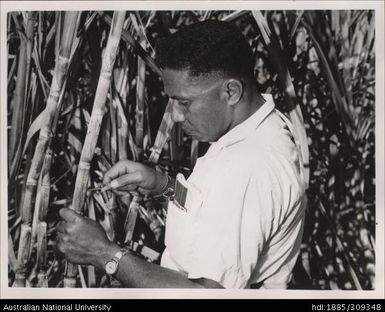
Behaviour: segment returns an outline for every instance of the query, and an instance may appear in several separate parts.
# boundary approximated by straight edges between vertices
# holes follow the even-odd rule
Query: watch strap
[[[129,249],[127,248],[123,248],[121,249],[117,252],[115,254],[112,259],[112,260],[118,262],[119,264],[119,262],[123,256],[129,252]]]
[[[175,184],[171,177],[167,174],[167,183],[165,187],[164,187],[162,192],[161,193],[162,196],[170,200],[172,200],[175,193]]]
[[[127,248],[125,247],[121,249],[115,253],[111,260],[109,260],[106,264],[110,262],[115,262],[116,264],[116,269],[114,273],[110,274],[107,271],[106,273],[110,275],[114,275],[117,272],[120,261],[123,257],[126,254],[130,252],[131,251]]]

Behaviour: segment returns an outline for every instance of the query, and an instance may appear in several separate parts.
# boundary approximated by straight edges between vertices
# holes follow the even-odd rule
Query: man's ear
[[[243,83],[239,80],[237,79],[228,79],[225,83],[223,87],[224,87],[223,92],[226,102],[227,101],[228,105],[232,106],[238,103],[241,99],[244,91],[244,87]]]

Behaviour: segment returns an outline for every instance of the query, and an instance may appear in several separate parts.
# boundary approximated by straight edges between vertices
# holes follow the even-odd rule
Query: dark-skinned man
[[[175,179],[144,165],[127,160],[121,160],[105,173],[103,183],[116,186],[116,179],[126,174],[125,184],[114,190],[118,195],[134,191],[146,194],[176,193],[168,204],[165,241],[166,248],[162,255],[160,266],[146,262],[108,240],[102,228],[95,222],[79,215],[69,209],[61,209],[60,214],[63,220],[57,226],[59,249],[71,263],[90,264],[112,275],[127,287],[184,288],[286,288],[299,251],[303,231],[305,196],[301,157],[291,124],[284,115],[275,109],[272,95],[257,93],[254,71],[254,57],[250,47],[241,33],[233,26],[225,22],[207,21],[187,26],[158,43],[156,60],[161,69],[165,93],[175,101],[172,114],[173,121],[180,123],[185,133],[200,141],[211,143],[207,153],[198,159],[193,171],[187,180],[179,173]]]

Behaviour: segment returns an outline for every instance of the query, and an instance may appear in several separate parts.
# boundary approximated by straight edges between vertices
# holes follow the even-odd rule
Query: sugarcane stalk
[[[14,245],[12,237],[10,233],[10,229],[8,229],[8,261],[11,268],[14,272],[15,272],[18,266],[17,258],[16,257],[14,251]]]
[[[103,149],[105,152],[108,148],[110,151],[109,158],[112,163],[116,163],[117,153],[117,121],[116,106],[113,99],[109,99],[109,115],[110,119],[108,120],[110,125],[110,131],[104,132],[102,139]],[[105,229],[108,237],[111,241],[116,241],[116,233],[115,231],[117,224],[118,217],[117,212],[117,202],[116,195],[112,193],[112,195],[107,201],[107,205],[109,213],[106,216],[107,221],[107,225]]]
[[[17,69],[17,61],[16,56],[12,55],[13,56],[9,55],[8,58],[8,61],[12,60],[11,66],[9,68],[8,73],[7,86],[7,90],[9,90],[13,89],[14,83],[15,83],[14,80],[15,73]],[[7,53],[9,54],[9,52]]]
[[[46,273],[47,259],[47,222],[43,221],[42,221],[37,224],[37,253],[38,251],[37,258],[37,276],[38,280],[37,283],[37,287],[47,288],[48,286],[48,281]]]
[[[144,123],[145,89],[145,81],[146,65],[144,61],[140,58],[138,58],[138,71],[136,89],[136,113],[135,117],[136,121],[136,144],[138,148],[138,160],[142,162],[143,156],[143,147],[144,127]],[[144,44],[143,40],[141,44]]]
[[[15,273],[15,279],[13,287],[25,287],[26,285],[27,264],[30,256],[30,251],[31,231],[31,226],[27,224],[22,223],[20,230],[20,235],[18,253],[17,261],[18,259],[18,266]]]
[[[48,156],[51,160],[52,158],[52,150],[51,152],[49,147],[46,155],[42,169],[42,173],[40,176],[38,184],[36,197],[33,217],[32,226],[32,234],[30,247],[32,252],[34,244],[36,242],[37,234],[37,230],[39,221],[39,217],[41,206],[41,198],[46,196],[46,186],[43,186],[43,182],[42,181],[43,179],[47,179],[46,177],[47,173],[50,177],[50,173],[47,170],[47,158]]]
[[[82,208],[85,198],[85,192],[88,184],[90,163],[92,160],[100,130],[101,123],[106,109],[105,104],[111,79],[111,74],[114,63],[120,39],[120,35],[124,20],[125,12],[114,12],[114,17],[106,49],[103,58],[102,67],[94,102],[86,138],[83,147],[79,163],[79,168],[76,181],[73,202],[73,209],[78,212],[82,212]]]
[[[50,148],[46,155],[43,168],[40,189],[40,198],[38,210],[37,233],[37,260],[38,282],[38,287],[48,287],[47,282],[46,274],[47,260],[47,225],[46,218],[48,211],[50,190],[51,184],[50,180],[51,176],[52,158],[52,152]]]
[[[153,206],[152,202],[148,201],[145,204],[145,208],[141,207],[138,208],[142,208],[144,209],[139,209],[139,212],[143,212],[146,211],[145,218],[146,221],[149,227],[153,233],[156,241],[158,242],[160,239],[163,232],[164,226],[165,224],[156,211]],[[145,214],[141,213],[142,217]]]
[[[12,106],[13,109],[9,142],[9,161],[11,162],[16,152],[18,146],[20,142],[21,132],[23,128],[23,123],[25,112],[25,105],[28,87],[31,64],[31,59],[33,46],[33,42],[36,18],[36,12],[32,11],[27,14],[28,18],[26,28],[26,34],[24,35],[21,29],[18,30],[20,37],[20,46],[18,58],[18,63],[17,76],[14,99]]]
[[[27,27],[26,32],[27,45],[26,50],[27,50],[26,67],[26,76],[25,76],[27,88],[25,88],[25,100],[27,97],[28,90],[29,80],[30,82],[31,65],[32,55],[34,47],[34,43],[35,25],[37,18],[37,14],[36,10],[28,13]]]
[[[124,112],[121,106],[119,99],[117,99],[117,105],[120,105],[120,107],[118,106],[117,126],[118,138],[118,151],[119,159],[126,159],[128,156],[127,150],[128,146],[128,123],[126,117],[124,116]]]
[[[123,62],[120,68],[116,68],[114,72],[114,79],[116,91],[118,92],[119,96],[123,103],[123,106],[126,107],[126,99],[128,95],[130,89],[126,87],[128,83],[129,69],[129,58],[130,54],[126,52],[125,54],[123,51]],[[116,98],[115,96],[114,99]]]
[[[128,131],[128,123],[123,110],[122,104],[118,96],[115,96],[114,99],[118,112],[117,116],[118,138],[118,145],[119,159],[127,159],[127,147],[129,138]],[[119,201],[120,201],[123,207],[126,214],[126,218],[123,227],[126,234],[126,237],[124,241],[128,241],[132,239],[133,230],[134,226],[130,225],[135,221],[137,216],[136,209],[130,210],[131,202],[131,194],[126,194],[128,195],[119,197]],[[132,148],[133,158],[137,159],[137,148],[133,149]],[[121,71],[124,72],[124,70]]]
[[[155,164],[158,162],[161,152],[164,146],[170,138],[171,131],[174,125],[174,122],[171,117],[171,113],[173,104],[173,100],[170,99],[166,107],[158,132],[149,158],[149,162]]]
[[[105,140],[105,145],[107,145],[107,143],[110,150],[110,156],[109,158],[112,163],[115,163],[117,159],[118,150],[117,141],[117,135],[118,137],[117,128],[117,109],[113,99],[109,99],[109,113],[110,119],[109,121],[111,126],[110,129],[111,129],[109,134],[107,130],[104,136],[103,137]]]
[[[142,58],[137,57],[137,69],[136,92],[136,109],[135,122],[136,128],[136,144],[138,148],[138,160],[141,161],[143,160],[143,154],[144,122],[145,96],[145,88],[146,64]],[[131,13],[130,15],[133,22],[134,27],[139,34],[140,40],[140,45],[145,51],[146,43],[146,39],[145,34],[143,28],[139,26],[135,14]]]
[[[90,166],[96,146],[103,117],[106,109],[105,105],[111,80],[111,76],[119,44],[125,16],[125,11],[116,11],[114,13],[110,32],[102,62],[102,66],[97,88],[93,107],[87,133],[80,158],[72,204],[72,209],[79,213],[82,213],[86,195],[89,179],[89,172]],[[64,281],[64,287],[72,287],[76,286],[77,267],[71,263],[67,263]]]
[[[119,159],[127,159],[128,155],[127,154],[127,147],[129,138],[128,133],[128,123],[123,110],[122,104],[118,95],[115,95],[113,99],[118,112],[116,120],[117,120],[117,125],[118,147]],[[132,214],[130,209],[131,201],[131,194],[126,194],[128,195],[119,197],[119,201],[122,205],[123,210],[126,215],[126,219],[123,225],[123,229],[126,229],[127,223],[133,221],[128,221],[129,219],[132,220]],[[123,94],[124,89],[122,84],[120,84],[120,90],[118,90],[118,94]],[[136,148],[132,150],[135,160],[137,157],[137,150]],[[120,71],[125,74],[126,68],[124,68]],[[125,230],[125,234],[129,231]],[[131,235],[129,239],[133,238]],[[136,216],[133,217],[136,219]]]
[[[87,268],[87,275],[88,285],[90,288],[95,287],[96,283],[95,267],[91,265],[88,265]],[[95,206],[95,204],[93,198],[91,198],[89,202],[88,209],[88,217],[92,220],[96,221]]]
[[[116,128],[112,129],[116,131],[117,143],[117,150],[119,159],[128,159],[127,148],[129,139],[128,134],[128,123],[123,108],[127,95],[127,91],[130,88],[126,88],[128,73],[128,63],[129,55],[126,53],[123,59],[123,63],[121,68],[117,68],[114,72],[116,93],[112,96],[111,107],[113,110],[114,114],[111,119],[113,125],[116,124]],[[126,215],[126,219],[123,228],[126,228],[127,217],[130,215],[129,210],[131,202],[131,194],[126,194],[128,195],[119,197],[119,201],[121,204],[122,209]],[[111,213],[108,217],[110,218],[111,222],[114,222],[114,227],[117,220],[116,207],[117,209],[117,197],[113,194],[108,203]],[[135,160],[137,157],[137,150],[136,148],[132,150]],[[114,240],[116,238],[114,234],[113,236]],[[114,162],[115,158],[113,158]]]
[[[40,131],[39,136],[28,174],[25,190],[20,210],[22,222],[21,230],[22,234],[19,245],[18,258],[20,265],[17,271],[15,283],[15,287],[25,287],[26,281],[26,275],[27,265],[30,255],[31,233],[31,226],[37,186],[39,177],[49,142],[52,136],[52,126],[55,116],[57,110],[59,97],[67,71],[72,44],[75,32],[76,22],[79,12],[67,12],[65,15],[65,31],[63,34],[58,57],[56,61],[54,73],[51,85],[50,92],[45,109],[43,113],[43,122]]]
[[[129,70],[129,54],[125,53],[124,55],[122,67],[116,70],[115,82],[115,86],[117,93],[112,99],[116,108],[117,112],[117,124],[118,146],[118,155],[119,159],[126,159],[128,156],[128,123],[125,115],[126,103],[126,99],[128,95],[129,88],[126,87],[127,83],[127,79]]]
[[[160,76],[161,75],[161,71],[157,65],[156,65],[154,60],[151,57],[141,46],[133,37],[128,31],[124,30],[122,32],[122,39],[132,46],[135,53],[141,57],[154,72]],[[103,16],[104,19],[107,24],[111,25],[111,18],[107,15],[103,14],[103,12],[98,13]]]
[[[135,227],[138,214],[139,206],[140,200],[141,202],[141,197],[137,196],[134,196],[130,203],[125,222],[125,227],[124,225],[125,232],[125,236],[124,243],[127,244],[131,242],[133,237]]]
[[[193,169],[197,160],[199,151],[199,141],[195,139],[192,139],[191,144],[190,162],[190,166],[191,170]]]
[[[87,284],[84,276],[82,267],[79,264],[78,266],[78,270],[81,283],[82,288],[87,288]]]
[[[32,227],[32,236],[31,251],[37,236],[37,268],[38,272],[37,276],[38,278],[37,287],[48,287],[48,282],[46,270],[47,264],[47,232],[48,226],[46,220],[49,204],[49,198],[51,186],[52,149],[49,145],[43,165],[42,172],[38,188],[38,194],[36,198],[35,210]],[[62,88],[58,103],[58,108],[56,112],[54,120],[52,124],[52,133],[56,133],[56,129],[60,115],[61,104],[63,99],[65,86],[66,88],[67,79],[65,79]],[[78,47],[81,40],[75,40],[73,42],[71,51],[70,62],[72,62],[74,52]],[[79,17],[77,20],[77,26],[79,23]]]
[[[173,162],[182,160],[183,156],[183,132],[181,127],[180,124],[176,124],[174,128],[173,128],[171,132],[170,147],[170,160]]]
[[[174,124],[173,120],[171,118],[171,114],[172,100],[170,100],[167,106],[160,126],[157,135],[156,139],[149,158],[149,162],[155,164],[158,162],[161,152],[164,146],[167,142],[170,137],[170,134]],[[140,207],[140,203],[142,199],[142,196],[134,196],[130,204],[125,224],[125,233],[126,231],[125,243],[132,241],[132,239],[136,223],[136,221],[139,211]],[[151,208],[147,208],[148,211],[149,209],[152,214]],[[159,235],[156,236],[159,237]]]
[[[233,11],[235,12],[231,13],[228,15],[222,18],[222,21],[231,22],[232,22],[237,19],[243,16],[244,15],[249,13],[249,11]]]
[[[37,237],[37,256],[38,282],[38,286],[42,287],[46,287],[46,275],[45,268],[47,264],[46,262],[47,244],[47,227],[46,218],[48,211],[49,203],[49,199],[51,184],[52,150],[51,146],[49,146],[46,153],[39,182],[36,200],[32,226],[32,230],[31,253]],[[60,114],[61,105],[67,80],[64,81],[58,103],[58,106],[52,126],[52,133],[56,133],[56,129]],[[76,47],[75,41],[74,44]]]
[[[118,222],[118,217],[117,208],[118,208],[116,196],[117,195],[113,194],[112,195],[107,202],[108,215],[107,213],[105,216],[106,220],[105,221],[106,224],[105,231],[109,240],[114,241],[116,241],[116,232],[115,230],[117,226]]]

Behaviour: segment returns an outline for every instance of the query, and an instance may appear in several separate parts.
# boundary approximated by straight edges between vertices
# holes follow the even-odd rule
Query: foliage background
[[[303,117],[294,126],[306,129],[308,151],[309,182],[306,226],[301,252],[290,287],[312,289],[374,289],[375,231],[375,69],[375,21],[374,10],[349,11],[264,11],[260,12],[202,11],[162,11],[128,12],[106,102],[106,110],[91,167],[90,187],[100,186],[101,173],[120,158],[148,160],[168,101],[156,68],[151,61],[156,40],[188,24],[206,19],[225,19],[239,27],[253,48],[256,60],[257,87],[260,92],[273,94],[278,108],[290,117],[295,107],[301,111]],[[63,287],[64,260],[54,249],[57,210],[71,204],[79,159],[85,138],[100,74],[102,58],[110,30],[111,12],[83,12],[79,15],[69,65],[57,115],[57,125],[51,142],[52,162],[49,176],[49,203],[45,220],[39,219],[37,207],[32,225],[32,242],[26,268],[27,286]],[[68,27],[64,20],[64,12],[13,12],[8,14],[7,27],[8,77],[8,174],[9,282],[13,286],[20,263],[18,247],[21,235],[21,205],[41,123],[41,114],[46,105],[59,48]],[[159,254],[163,251],[164,202],[145,197],[135,214],[130,209],[131,198],[110,200],[95,192],[88,192],[85,213],[102,224],[111,239],[130,247],[149,261],[159,262]],[[173,175],[177,172],[189,174],[198,155],[203,155],[208,146],[185,137],[178,127],[174,127],[161,155],[157,167]],[[79,267],[78,285],[84,287],[121,287],[117,283],[91,267]],[[47,223],[46,246],[40,247],[37,231],[39,221]]]

